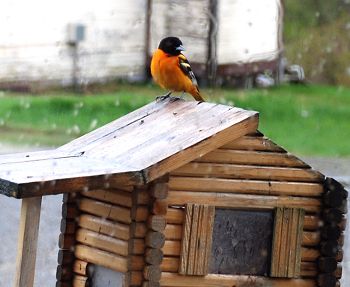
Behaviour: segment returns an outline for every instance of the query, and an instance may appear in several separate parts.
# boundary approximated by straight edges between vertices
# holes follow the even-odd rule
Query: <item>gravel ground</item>
[[[36,274],[35,283],[35,287],[54,286],[56,281],[55,277],[57,262],[58,242],[62,196],[63,195],[47,196],[43,198],[40,226]],[[0,245],[0,287],[11,287],[14,279],[17,237],[20,209],[20,201],[2,196],[0,198],[0,240],[4,243]],[[318,170],[329,176],[333,177],[346,185],[350,192],[350,158],[346,159],[304,158],[305,161]],[[344,251],[343,271],[342,286],[350,286],[350,238],[346,235],[345,242]],[[0,145],[0,153],[18,152],[28,150],[28,148],[14,147],[10,146]],[[349,225],[346,229],[349,230]]]

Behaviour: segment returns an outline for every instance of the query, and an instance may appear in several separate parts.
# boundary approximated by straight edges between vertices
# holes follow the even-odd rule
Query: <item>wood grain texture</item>
[[[286,151],[281,147],[276,144],[269,139],[265,137],[259,136],[247,135],[232,141],[226,144],[221,147],[223,149],[238,150],[259,151],[271,152],[286,153]]]
[[[85,276],[77,275],[75,276],[74,277],[72,283],[72,287],[89,287],[90,283],[89,282],[89,278]]]
[[[103,217],[99,217],[88,214],[82,214],[79,218],[78,223],[80,227],[103,234],[124,240],[128,240],[130,235],[129,234],[129,226],[126,224],[124,224],[105,219]]]
[[[121,185],[140,185],[148,182],[200,156],[248,133],[256,130],[258,122],[258,113],[213,103],[198,103],[193,101],[173,100],[168,99],[163,101],[155,101],[88,134],[67,144],[56,150],[34,155],[29,153],[24,156],[7,156],[0,159],[0,170],[1,188],[0,192],[10,196],[21,197],[26,197],[77,191],[106,188],[106,184],[112,188]]]
[[[128,263],[127,258],[121,256],[115,255],[109,252],[103,251],[95,248],[80,244],[75,246],[75,254],[76,258],[95,264],[103,266],[119,272],[126,272],[128,269]]]
[[[19,228],[17,250],[16,269],[15,282],[14,287],[32,287],[34,282],[35,268],[36,256],[38,237],[42,197],[34,197],[36,198],[23,199],[21,209],[20,224]]]
[[[93,268],[88,262],[81,260],[78,259],[74,261],[73,268],[74,273],[84,276],[89,277],[91,272]]]
[[[306,212],[315,213],[320,211],[321,207],[321,200],[314,198],[309,198],[290,196],[281,196],[259,195],[241,194],[225,193],[203,192],[175,191],[169,191],[168,201],[170,205],[184,205],[189,202],[195,202],[199,204],[211,204],[220,207],[224,207],[239,208],[243,206],[246,208],[267,209],[273,209],[277,207],[288,207],[303,208]]]
[[[277,208],[275,215],[274,232],[272,248],[272,255],[270,275],[273,277],[295,278],[300,275],[301,253],[302,234],[304,217],[304,212],[302,209],[292,208]]]
[[[128,241],[121,240],[116,238],[101,234],[85,229],[79,228],[76,234],[76,240],[81,243],[92,247],[113,253],[119,255],[124,256],[128,256]]]
[[[210,178],[205,177],[203,173],[200,177],[190,176],[170,176],[169,186],[170,190],[179,190],[212,192],[223,192],[238,193],[264,195],[286,195],[312,197],[319,197],[323,192],[323,185],[319,183],[311,183],[288,181],[290,182],[269,180],[256,180],[234,179],[215,177]]]
[[[257,180],[295,181],[304,182],[323,182],[324,176],[317,172],[310,169],[283,167],[273,167],[261,166],[243,165],[225,164],[211,163],[191,162],[173,171],[172,174],[179,176],[192,176],[222,178],[248,179]]]
[[[121,190],[110,190],[102,189],[100,190],[84,191],[81,193],[83,196],[99,200],[100,201],[122,206],[130,208],[132,203],[131,200],[131,196],[130,192],[126,192]]]
[[[192,204],[187,204],[186,209],[185,222],[183,228],[182,246],[181,247],[180,264],[179,273],[187,275],[204,275],[208,274],[209,258],[211,254],[211,250],[213,226],[215,212],[215,208],[213,206]],[[168,254],[165,250],[164,254]]]
[[[194,161],[195,162],[215,163],[222,164],[224,163],[229,164],[234,164],[238,165],[242,164],[246,165],[267,166],[285,167],[300,168],[310,168],[307,164],[293,155],[286,153],[267,152],[257,151],[230,150],[230,149],[218,149],[202,156]]]
[[[79,204],[79,208],[80,210],[103,218],[110,219],[123,223],[130,224],[131,222],[131,213],[129,208],[122,207],[106,203],[85,198],[84,198],[80,200]]]

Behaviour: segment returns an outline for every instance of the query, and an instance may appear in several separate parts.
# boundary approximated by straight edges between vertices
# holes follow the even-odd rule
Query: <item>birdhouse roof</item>
[[[0,193],[19,198],[61,193],[69,191],[77,191],[87,188],[100,188],[121,185],[140,185],[145,184],[229,142],[246,134],[256,131],[258,124],[258,113],[224,105],[204,102],[202,103],[169,98],[165,100],[153,102],[73,141],[54,150],[0,156]]]

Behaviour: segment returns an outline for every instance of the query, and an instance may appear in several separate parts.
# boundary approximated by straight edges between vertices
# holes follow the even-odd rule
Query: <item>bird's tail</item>
[[[194,98],[196,101],[205,102],[205,100],[201,94],[199,90],[198,86],[193,85],[192,89],[191,89],[190,93]]]

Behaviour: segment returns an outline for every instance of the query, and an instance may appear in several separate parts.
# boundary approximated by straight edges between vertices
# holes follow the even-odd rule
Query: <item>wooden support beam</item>
[[[18,240],[17,251],[16,268],[15,287],[32,287],[34,282],[35,268],[37,247],[39,227],[42,197],[34,197],[32,198],[28,198],[22,199],[22,203],[20,221]]]

